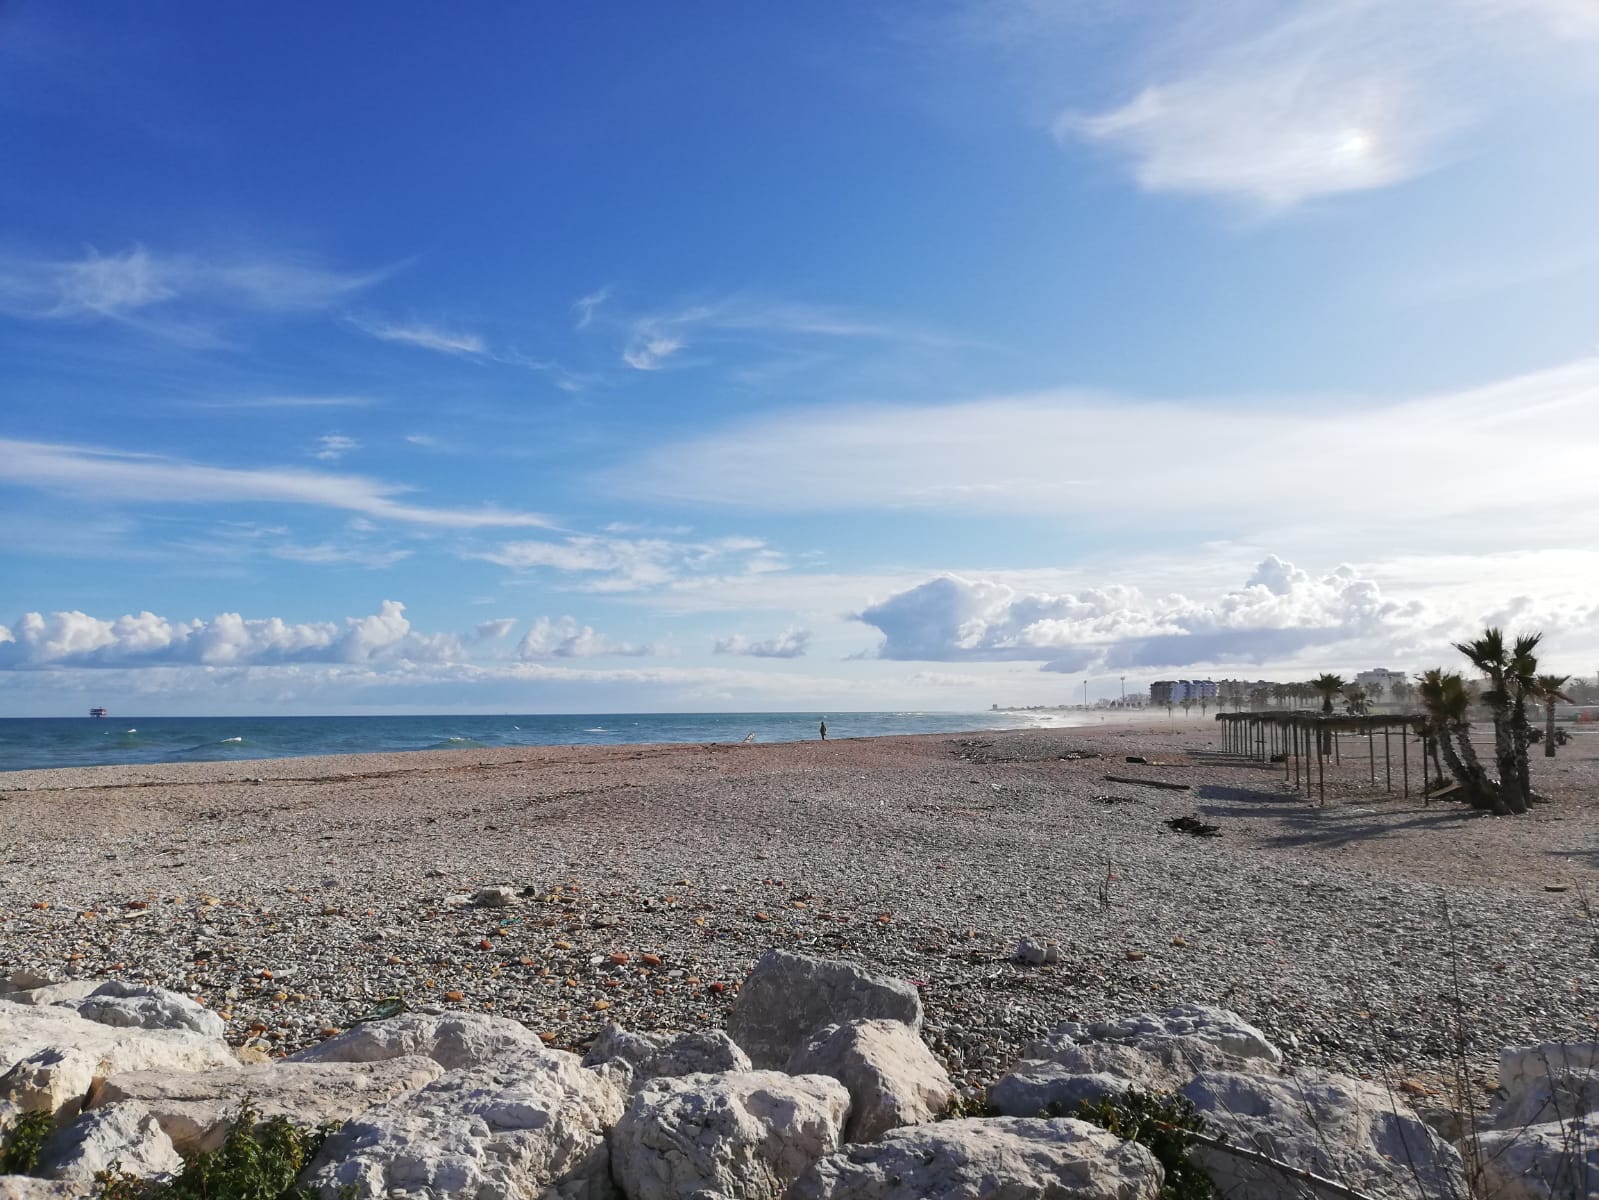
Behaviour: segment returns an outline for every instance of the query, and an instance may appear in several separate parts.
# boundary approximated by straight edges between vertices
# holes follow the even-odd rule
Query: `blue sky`
[[[396,6],[6,5],[0,15],[0,713],[49,715],[103,702],[125,712],[970,708],[1115,694],[1120,680],[1432,665],[1454,638],[1487,619],[1546,629],[1550,665],[1577,673],[1599,663],[1599,227],[1599,12],[1589,0],[1334,0],[1133,7],[1102,0],[838,6]]]

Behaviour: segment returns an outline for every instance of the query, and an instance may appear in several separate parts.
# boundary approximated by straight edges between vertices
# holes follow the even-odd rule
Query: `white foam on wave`
[[[221,744],[225,744],[242,743],[245,739],[241,736],[236,736],[221,740]]]

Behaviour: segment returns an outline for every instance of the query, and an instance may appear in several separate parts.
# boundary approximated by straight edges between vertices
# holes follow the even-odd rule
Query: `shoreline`
[[[400,774],[388,760],[426,758],[432,765],[412,770],[446,770],[474,764],[501,765],[529,762],[549,753],[586,752],[648,753],[674,748],[737,748],[741,750],[821,743],[813,732],[810,737],[749,743],[692,741],[519,743],[515,745],[364,751],[251,758],[199,759],[181,762],[136,762],[0,769],[0,792],[143,785],[164,782],[236,782],[241,778],[265,777],[263,771],[282,779],[320,780],[365,773]],[[1116,720],[1073,723],[1052,722],[1002,727],[985,727],[934,732],[829,736],[825,744],[864,743],[896,739],[970,737],[1038,732],[1160,727],[1166,719],[1119,716]],[[44,776],[87,774],[82,782],[57,783]],[[138,779],[112,779],[103,773],[140,773]],[[286,764],[301,764],[320,773],[306,774],[290,770]],[[344,764],[345,770],[333,770],[335,764]],[[194,775],[209,770],[210,776]]]
[[[968,1086],[1061,1019],[1110,1017],[1194,1000],[1239,1010],[1306,1066],[1443,1075],[1452,1044],[1450,980],[1458,973],[1467,1000],[1472,1066],[1483,1073],[1506,1042],[1590,1038],[1596,1007],[1585,900],[1599,890],[1599,736],[1577,738],[1558,760],[1534,760],[1537,781],[1555,800],[1525,818],[1495,820],[1371,792],[1362,760],[1335,770],[1326,809],[1280,788],[1280,768],[1219,756],[1216,724],[1159,717],[1116,724],[797,742],[538,747],[54,770],[0,776],[0,970],[151,982],[196,995],[227,1016],[229,1040],[275,1054],[306,1046],[399,993],[413,1006],[498,1012],[577,1047],[611,1017],[632,1029],[719,1025],[747,968],[770,945],[846,959],[917,982],[929,1011],[930,1044]],[[1029,968],[1010,959],[1019,936],[1060,940],[1062,964]],[[514,909],[484,910],[468,903],[475,888],[500,884],[520,893]],[[1220,827],[1217,839],[1176,834],[1164,822],[1191,813]],[[1189,785],[1188,792],[1106,782],[1107,773]]]

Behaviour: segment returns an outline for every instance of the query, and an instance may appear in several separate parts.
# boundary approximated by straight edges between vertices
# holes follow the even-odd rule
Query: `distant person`
[[[827,736],[827,725],[824,717],[819,724],[819,732],[821,740],[826,740]]]

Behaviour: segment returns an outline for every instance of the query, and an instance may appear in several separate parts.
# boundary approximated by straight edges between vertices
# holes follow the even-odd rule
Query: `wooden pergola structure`
[[[1344,736],[1364,734],[1371,785],[1377,785],[1376,742],[1380,731],[1384,760],[1383,776],[1388,793],[1394,794],[1393,733],[1399,733],[1401,794],[1410,796],[1409,745],[1412,739],[1423,736],[1425,718],[1418,714],[1386,714],[1374,715],[1328,714],[1305,710],[1269,710],[1252,712],[1218,713],[1215,718],[1222,726],[1223,752],[1257,761],[1283,763],[1285,783],[1292,780],[1296,791],[1303,789],[1307,797],[1316,794],[1324,805],[1327,761],[1340,766]],[[1421,752],[1423,798],[1430,792],[1429,765],[1424,745]]]

